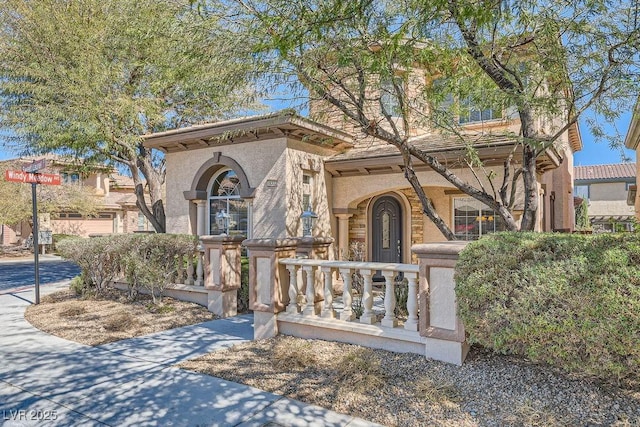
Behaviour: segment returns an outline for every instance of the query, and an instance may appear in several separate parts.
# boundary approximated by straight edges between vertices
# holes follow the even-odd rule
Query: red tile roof
[[[578,166],[574,167],[574,180],[608,180],[622,178],[634,178],[636,175],[636,163],[621,163],[619,164],[596,165],[586,166]]]

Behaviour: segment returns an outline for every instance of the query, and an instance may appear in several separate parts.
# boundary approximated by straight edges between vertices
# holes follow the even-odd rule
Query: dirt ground
[[[596,425],[621,427],[640,426],[640,392],[613,388],[571,377],[546,367],[536,366],[525,361],[473,349],[464,365],[460,367],[430,360],[416,354],[402,354],[325,341],[280,336],[267,340],[247,342],[182,363],[182,368],[223,378],[389,426],[547,426]],[[70,291],[62,291],[44,297],[41,304],[27,308],[25,316],[33,325],[51,334],[89,345],[95,345],[213,319],[213,315],[201,306],[166,298],[156,307],[147,296],[140,296],[140,300],[132,303],[127,300],[124,293],[114,290],[99,298],[80,298]]]
[[[60,291],[42,298],[40,305],[32,305],[27,308],[25,317],[32,325],[50,334],[84,344],[93,346],[211,320],[217,317],[203,307],[194,303],[179,301],[165,296],[159,305],[154,305],[149,296],[141,295],[133,302],[127,300],[125,293],[111,288],[104,295],[79,297],[71,290]]]

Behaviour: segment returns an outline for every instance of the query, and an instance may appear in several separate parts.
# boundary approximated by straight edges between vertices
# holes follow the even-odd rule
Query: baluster
[[[184,257],[183,255],[179,255],[177,261],[178,265],[177,266],[177,270],[176,275],[177,275],[176,279],[176,283],[180,284],[184,284],[185,283],[184,278]]]
[[[376,323],[376,317],[373,311],[373,300],[372,277],[374,271],[369,269],[361,269],[360,272],[363,278],[363,293],[362,297],[363,307],[363,312],[360,319],[360,323],[371,324]]]
[[[204,269],[203,265],[204,261],[204,249],[200,243],[197,247],[198,252],[197,257],[197,262],[196,275],[197,275],[195,283],[196,286],[203,286],[204,284],[203,275],[204,277]]]
[[[340,268],[340,273],[343,279],[343,297],[344,307],[342,312],[340,315],[340,319],[343,320],[350,321],[355,319],[355,314],[352,309],[352,279],[353,269],[349,268]]]
[[[408,317],[405,323],[404,328],[411,331],[418,331],[418,304],[417,277],[417,273],[405,273],[405,277],[407,278],[408,282],[408,292],[407,305]]]
[[[333,289],[333,282],[332,267],[321,267],[321,271],[323,272],[324,276],[324,304],[322,312],[321,317],[325,318],[329,318],[333,319],[337,316],[333,307],[333,300],[334,296]]]
[[[303,270],[306,274],[306,304],[302,313],[307,316],[316,316],[315,305],[315,283],[314,276],[315,266],[307,266],[303,266]]]
[[[385,310],[385,315],[381,322],[381,326],[390,327],[392,328],[397,326],[397,319],[394,312],[396,303],[394,288],[395,287],[394,280],[396,273],[393,271],[383,271],[382,273],[385,279],[385,298],[384,302]]]
[[[186,267],[187,275],[186,282],[184,282],[188,285],[193,285],[194,283],[194,272],[193,257],[194,256],[190,255],[187,258],[187,269]]]
[[[286,268],[289,272],[289,288],[288,293],[290,301],[286,309],[287,312],[297,314],[300,312],[299,303],[300,297],[299,299],[300,292],[298,288],[297,274],[298,270],[298,265],[286,265]]]

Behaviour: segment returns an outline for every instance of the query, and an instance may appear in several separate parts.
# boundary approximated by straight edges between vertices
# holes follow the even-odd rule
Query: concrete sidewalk
[[[374,424],[225,380],[178,369],[171,366],[184,360],[252,339],[252,315],[229,319],[217,320],[96,347],[89,347],[49,335],[34,328],[24,318],[24,311],[33,299],[33,290],[24,290],[0,296],[0,425],[7,426],[134,426],[370,426]],[[61,285],[43,287],[43,294],[54,290]]]

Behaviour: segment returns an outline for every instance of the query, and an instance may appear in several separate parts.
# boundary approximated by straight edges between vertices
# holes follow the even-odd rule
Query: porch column
[[[197,210],[196,216],[197,234],[198,236],[202,236],[206,234],[206,206],[207,200],[192,200],[196,204]]]
[[[290,281],[286,266],[279,263],[280,258],[295,258],[298,239],[249,239],[242,242],[249,252],[249,289],[250,307],[254,312],[254,339],[270,338],[278,334],[276,314],[285,310],[293,293],[289,294],[289,287]]]
[[[426,356],[433,359],[455,364],[461,365],[465,358],[469,348],[463,324],[458,315],[457,302],[455,293],[454,270],[459,254],[469,242],[447,242],[412,245],[412,252],[418,257],[419,271],[419,323],[418,327],[420,335],[426,338]]]
[[[338,261],[347,260],[349,257],[349,220],[353,215],[353,213],[337,213],[336,216],[338,220]]]
[[[208,291],[208,310],[222,317],[228,317],[237,315],[237,293],[241,286],[241,242],[245,239],[241,236],[223,236],[200,236],[200,241],[204,248],[204,286]]]

